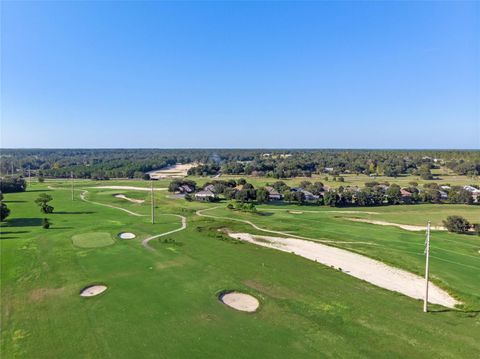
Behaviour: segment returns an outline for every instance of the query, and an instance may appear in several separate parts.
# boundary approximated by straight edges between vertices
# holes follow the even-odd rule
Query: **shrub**
[[[449,232],[460,233],[467,233],[471,226],[467,219],[464,218],[460,216],[448,216],[446,220],[443,221],[444,226],[446,227]]]
[[[46,218],[45,217],[42,221],[42,226],[44,229],[48,229],[50,227],[50,223],[48,219]]]

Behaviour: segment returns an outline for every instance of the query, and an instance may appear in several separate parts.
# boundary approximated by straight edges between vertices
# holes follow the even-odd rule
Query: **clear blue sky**
[[[167,147],[398,148],[480,148],[480,61],[480,2],[184,2],[1,2],[1,116],[1,147]]]

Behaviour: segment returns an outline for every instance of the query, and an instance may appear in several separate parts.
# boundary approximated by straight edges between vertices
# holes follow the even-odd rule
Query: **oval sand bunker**
[[[92,297],[100,294],[107,290],[107,286],[103,285],[93,285],[83,289],[80,293],[80,296],[85,297]]]
[[[238,292],[228,292],[223,294],[219,296],[220,301],[230,307],[237,310],[247,312],[254,312],[258,309],[259,305],[259,301],[254,297],[250,295]]]
[[[122,239],[133,239],[137,236],[133,233],[127,232],[122,232],[124,233],[120,233],[119,236]]]

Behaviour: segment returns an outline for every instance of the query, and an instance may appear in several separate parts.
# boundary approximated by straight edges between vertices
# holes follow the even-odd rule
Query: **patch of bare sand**
[[[130,202],[140,204],[145,202],[145,200],[136,199],[130,198],[122,194],[118,194],[114,196],[114,197],[126,200]]]
[[[315,242],[300,239],[253,235],[248,233],[227,233],[230,237],[257,245],[290,253],[330,266],[352,276],[366,281],[377,286],[388,290],[397,292],[416,299],[423,299],[424,295],[425,285],[424,278],[404,270],[393,267],[381,262],[356,253]],[[446,292],[430,282],[429,287],[429,302],[451,308],[460,303]]]
[[[227,292],[229,293],[222,294],[219,298],[221,302],[232,308],[240,311],[249,312],[255,312],[258,308],[260,303],[256,298],[250,295],[244,293],[236,292]]]
[[[357,218],[343,218],[350,221],[366,223],[385,226],[394,226],[405,230],[412,231],[426,231],[426,226],[410,225],[401,224],[383,221]],[[442,226],[431,226],[431,230],[444,231],[446,231],[446,228]]]
[[[198,163],[189,163],[183,164],[178,162],[177,164],[160,169],[147,172],[151,179],[174,178],[179,178],[187,176],[189,169],[198,165]]]
[[[136,238],[136,235],[134,233],[128,232],[123,232],[118,234],[119,238],[128,240]]]
[[[85,297],[92,297],[100,294],[107,290],[107,286],[103,285],[93,285],[83,289],[80,293],[80,296]]]

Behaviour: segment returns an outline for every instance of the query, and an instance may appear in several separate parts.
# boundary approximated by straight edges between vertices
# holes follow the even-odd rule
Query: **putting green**
[[[86,248],[90,248],[103,247],[111,245],[115,243],[110,234],[106,232],[88,232],[72,236],[72,241],[74,245],[79,247]]]

